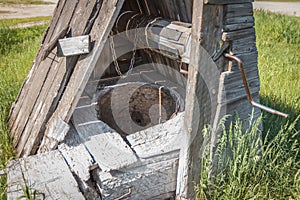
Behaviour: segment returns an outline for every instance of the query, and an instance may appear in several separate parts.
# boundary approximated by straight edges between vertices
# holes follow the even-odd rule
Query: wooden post
[[[217,123],[218,118],[220,110],[218,107],[218,100],[220,73],[219,69],[226,63],[221,59],[215,63],[211,58],[216,51],[219,45],[219,41],[221,41],[223,16],[223,6],[219,5],[212,5],[204,4],[204,0],[195,0],[193,7],[193,15],[191,47],[191,51],[186,100],[185,121],[185,136],[180,155],[176,196],[177,194],[177,199],[195,199],[194,183],[198,183],[201,170],[201,149],[203,142],[202,131],[205,125],[208,124],[212,125]]]

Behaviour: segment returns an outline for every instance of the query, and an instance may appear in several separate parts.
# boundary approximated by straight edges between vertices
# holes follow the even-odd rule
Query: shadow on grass
[[[284,126],[289,125],[290,125],[295,122],[295,127],[296,131],[300,132],[300,118],[299,120],[300,115],[300,111],[299,111],[294,108],[286,106],[286,105],[278,100],[274,101],[273,99],[271,100],[266,96],[260,96],[260,101],[262,104],[267,106],[285,113],[289,114],[289,118],[285,118],[263,111],[263,136],[265,136],[269,131],[269,138],[266,139],[270,141],[278,132],[282,130]],[[300,134],[298,138],[299,140],[300,138]]]

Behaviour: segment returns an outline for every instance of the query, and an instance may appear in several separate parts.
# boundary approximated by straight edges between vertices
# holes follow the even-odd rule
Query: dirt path
[[[300,17],[300,2],[254,2],[254,8],[256,9],[260,9],[267,10],[273,12],[289,15],[294,16]]]
[[[27,18],[43,16],[52,16],[54,10],[56,6],[56,4],[42,5],[6,5],[0,4],[0,19],[19,18]]]

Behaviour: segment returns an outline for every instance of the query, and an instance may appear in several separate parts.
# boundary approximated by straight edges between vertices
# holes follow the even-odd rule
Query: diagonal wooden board
[[[9,126],[14,145],[17,150],[17,157],[27,156],[36,152],[43,137],[44,133],[49,134],[49,127],[56,127],[54,119],[59,118],[66,123],[69,121],[83,89],[95,66],[110,31],[125,0],[94,0],[90,1],[86,0],[77,1],[69,0],[59,0],[54,16],[48,29],[44,37],[42,46],[38,52],[34,63],[15,103],[10,115]],[[42,60],[44,52],[44,48],[52,42],[60,31],[68,27],[72,36],[77,36],[89,34],[94,44],[92,51],[88,56],[78,57],[68,59],[64,58],[57,58],[56,53],[56,47],[51,51],[46,59]]]
[[[79,58],[79,60],[75,67],[71,78],[67,85],[63,95],[55,111],[48,122],[43,141],[48,139],[51,134],[49,127],[56,127],[57,118],[60,118],[67,123],[70,119],[74,111],[82,93],[95,67],[103,49],[106,41],[111,30],[114,24],[120,10],[125,0],[104,0],[103,3],[95,23],[91,31],[90,36],[92,41],[94,41],[94,48],[90,54],[86,57],[84,56]],[[46,142],[43,142],[44,145],[40,147],[40,152],[50,150]],[[25,146],[32,146],[32,142]],[[30,148],[26,151],[29,152]]]

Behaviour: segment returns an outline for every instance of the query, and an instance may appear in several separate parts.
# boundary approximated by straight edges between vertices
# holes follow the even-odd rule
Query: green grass
[[[263,11],[257,11],[255,14],[256,22],[257,44],[259,56],[259,65],[261,85],[261,92],[260,94],[262,103],[269,106],[290,114],[290,120],[284,120],[280,117],[266,113],[264,113],[264,126],[265,130],[270,130],[274,133],[271,136],[275,134],[280,130],[282,125],[289,121],[293,121],[300,113],[300,18],[287,16],[278,14],[273,14]],[[300,129],[300,124],[299,122],[295,125],[298,130]]]
[[[4,19],[0,21],[0,25],[4,26],[8,26],[10,27],[15,26],[19,24],[31,22],[49,21],[50,21],[51,17],[49,16],[45,16],[43,17],[39,17],[27,18],[23,18],[17,19],[19,18],[13,19]]]
[[[0,10],[0,14],[6,14],[10,13],[10,11],[2,10]]]
[[[300,200],[300,160],[299,151],[300,147],[299,143],[300,139],[300,97],[300,18],[286,16],[278,14],[274,14],[263,11],[255,11],[257,39],[257,44],[259,55],[259,65],[261,85],[261,102],[265,105],[269,106],[290,114],[290,118],[286,119],[264,112],[262,118],[252,125],[250,129],[246,131],[243,130],[244,125],[238,120],[226,132],[223,128],[223,134],[217,146],[216,163],[212,165],[210,161],[210,147],[207,143],[206,148],[203,154],[202,165],[201,181],[195,188],[198,195],[198,199],[218,199],[222,200],[249,199],[255,200],[266,199],[272,199],[281,200],[290,199]],[[265,131],[261,132],[258,128],[262,122]],[[211,166],[213,166],[215,176],[210,175]],[[205,130],[206,138],[209,138],[209,130]],[[230,156],[225,157],[225,154]]]
[[[0,70],[0,144],[0,168],[4,169],[7,163],[13,156],[14,150],[10,144],[10,138],[6,126],[7,126],[8,114],[11,106],[17,95],[22,83],[24,80],[28,72],[33,60],[41,41],[42,36],[46,26],[35,26],[28,28],[18,29],[20,28],[10,28],[1,21],[0,22]],[[5,186],[6,180],[3,176],[0,181],[1,185],[0,194],[0,199],[5,199]]]
[[[211,159],[210,146],[207,144],[202,157],[202,170],[200,183],[195,188],[199,200],[207,200],[211,199],[226,200],[246,199],[257,200],[267,200],[272,199],[281,200],[292,199],[297,200],[300,196],[300,162],[298,158],[299,152],[299,143],[296,138],[300,132],[295,130],[295,123],[288,124],[282,128],[272,140],[267,141],[260,138],[261,133],[259,128],[261,123],[261,118],[254,123],[250,129],[244,131],[242,123],[238,120],[228,130],[224,132],[218,144],[215,156],[217,162],[211,163]],[[207,128],[204,132],[206,140],[204,141],[209,141],[209,131]],[[210,172],[211,166],[213,166],[213,173]]]
[[[46,2],[42,0],[0,0],[0,3],[5,4],[32,4],[36,5],[41,4],[54,4],[51,2]]]

